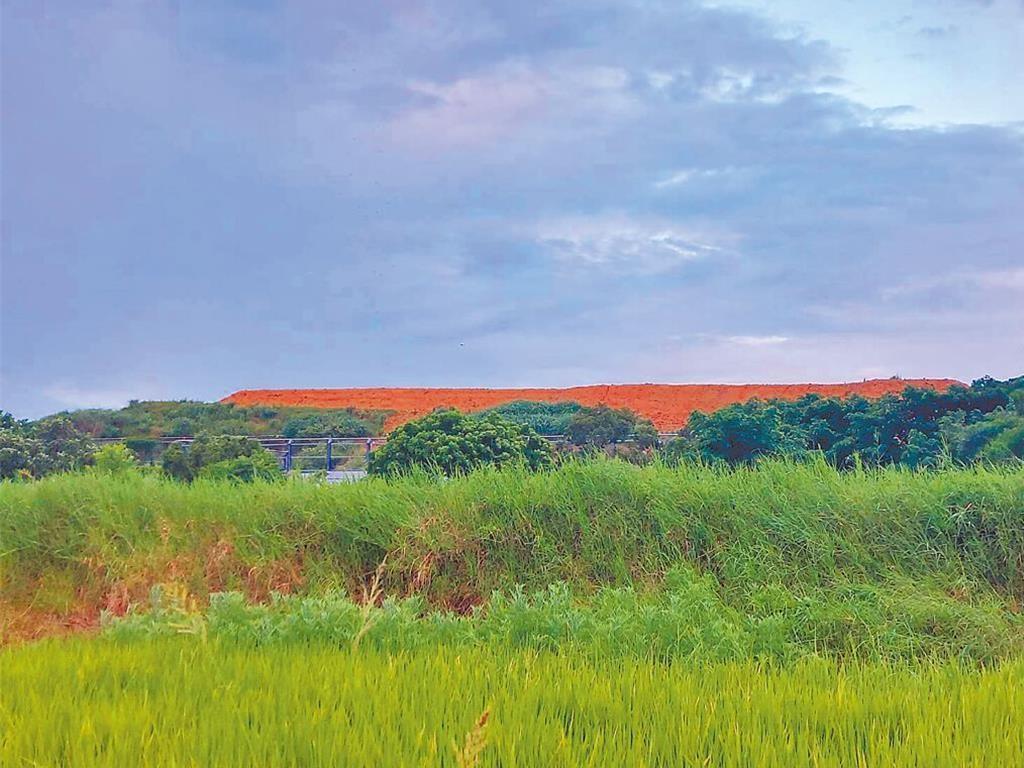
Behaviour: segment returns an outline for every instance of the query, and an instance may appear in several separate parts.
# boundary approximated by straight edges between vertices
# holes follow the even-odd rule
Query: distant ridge
[[[549,402],[574,401],[586,406],[604,404],[618,408],[626,407],[649,419],[662,431],[674,431],[683,426],[692,412],[698,410],[709,412],[754,398],[793,400],[810,393],[834,397],[857,395],[869,398],[898,393],[909,387],[927,388],[943,391],[962,382],[953,379],[874,379],[860,382],[829,384],[642,384],[596,385],[563,388],[528,388],[506,389],[472,388],[354,388],[332,389],[267,389],[239,390],[221,401],[242,405],[295,406],[393,411],[384,428],[389,430],[442,406],[455,407],[467,412],[477,411],[518,400]]]

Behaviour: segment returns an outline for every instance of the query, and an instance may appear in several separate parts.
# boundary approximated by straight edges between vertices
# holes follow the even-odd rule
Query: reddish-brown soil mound
[[[681,384],[598,385],[558,389],[487,389],[375,388],[285,390],[241,390],[223,400],[241,405],[265,405],[363,409],[394,411],[384,426],[388,430],[442,406],[454,407],[467,412],[476,411],[518,400],[546,402],[577,402],[586,406],[604,404],[618,408],[626,407],[649,419],[662,431],[674,431],[684,425],[692,411],[698,410],[708,412],[754,398],[794,400],[807,393],[838,397],[857,395],[875,397],[899,392],[908,387],[925,387],[942,391],[959,382],[952,379],[881,379],[852,383],[830,384],[710,385]]]

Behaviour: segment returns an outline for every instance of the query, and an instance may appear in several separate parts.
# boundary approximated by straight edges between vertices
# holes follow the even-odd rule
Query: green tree
[[[467,472],[484,465],[504,465],[520,463],[534,470],[550,466],[552,461],[550,445],[530,428],[511,422],[496,415],[468,416],[456,410],[442,409],[400,426],[390,434],[388,441],[371,455],[367,470],[373,475],[384,475],[405,472],[414,467],[436,468],[449,476]]]
[[[281,432],[283,436],[290,438],[305,437],[366,437],[371,436],[370,425],[365,421],[346,411],[337,412],[330,411],[318,414],[308,414],[290,419],[284,425]]]
[[[709,414],[695,412],[691,415],[685,432],[691,437],[700,456],[709,461],[724,460],[731,464],[750,463],[762,456],[774,454],[794,454],[802,452],[802,443],[798,436],[785,429],[779,411],[771,403],[755,400],[746,403],[729,406]]]
[[[915,429],[910,431],[905,449],[902,458],[902,463],[912,469],[921,469],[935,467],[940,463],[942,455],[942,443],[938,437],[928,435]]]
[[[529,427],[541,435],[566,435],[570,421],[582,408],[581,404],[574,402],[566,402],[550,403],[530,401],[514,401],[484,411],[479,415],[496,414],[509,421]]]
[[[603,404],[595,407],[582,408],[573,415],[569,422],[565,434],[573,445],[584,447],[603,447],[623,442],[632,436],[638,425],[638,417],[630,409],[615,409]]]
[[[15,420],[8,414],[3,414],[0,420],[0,478],[33,477],[37,478],[51,473],[73,471],[90,463],[95,449],[93,442],[73,426],[68,418],[58,415],[34,423]]]
[[[260,445],[258,441],[245,437],[224,435],[216,436],[199,436],[189,445],[178,443],[173,444],[166,449],[162,458],[162,466],[165,473],[174,478],[186,482],[190,482],[199,476],[206,467],[223,462],[228,462],[244,457],[266,454],[276,467],[276,458]],[[260,458],[261,466],[270,464],[266,459]]]

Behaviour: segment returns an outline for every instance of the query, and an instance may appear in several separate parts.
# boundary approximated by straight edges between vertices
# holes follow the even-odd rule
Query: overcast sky
[[[771,382],[856,380],[879,376],[1006,376],[1024,373],[1024,7],[1022,0],[802,0],[714,2],[511,1],[357,2],[4,0],[2,24],[2,324],[0,407],[26,418],[67,408],[120,405],[130,398],[217,399],[238,388],[376,386],[552,386],[607,382]]]

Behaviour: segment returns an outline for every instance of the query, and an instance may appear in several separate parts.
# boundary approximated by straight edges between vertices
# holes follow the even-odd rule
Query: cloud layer
[[[556,2],[530,13],[515,3],[437,2],[266,4],[6,3],[3,16],[3,406],[26,416],[76,404],[68,393],[131,392],[211,398],[241,387],[380,385],[554,385],[612,381],[839,380],[874,375],[1010,375],[1023,359],[1024,132],[1016,125],[899,126],[892,115],[837,94],[844,77],[841,51],[747,12],[683,3]]]

